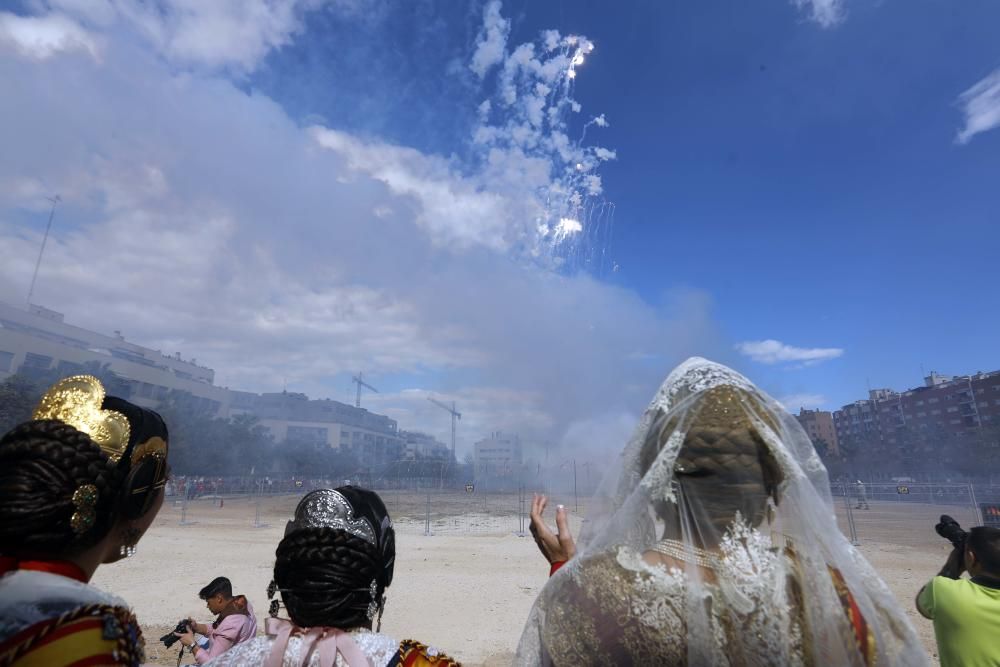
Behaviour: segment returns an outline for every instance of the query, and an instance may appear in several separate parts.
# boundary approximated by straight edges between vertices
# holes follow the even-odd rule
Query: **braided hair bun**
[[[0,443],[0,554],[22,557],[62,558],[82,551],[103,539],[118,521],[136,519],[148,513],[160,496],[166,478],[167,428],[158,414],[117,397],[103,395],[103,388],[97,379],[90,376],[74,376],[54,385],[45,396],[54,395],[45,410],[35,415],[60,416],[24,422],[6,433]],[[64,398],[59,387],[79,383],[98,390],[103,399],[101,409],[117,413],[128,421],[129,439],[116,462],[85,432],[68,423],[80,425],[70,413],[51,412]]]
[[[89,547],[105,536],[116,519],[115,511],[124,475],[86,434],[58,420],[34,420],[18,425],[0,439],[0,524],[0,550],[6,554],[10,548],[16,548],[19,555],[46,555],[69,554]],[[72,500],[75,491],[84,484],[92,484],[97,490],[94,525],[82,534],[75,533],[69,521],[75,509]]]
[[[287,534],[277,546],[273,581],[281,591],[284,604],[293,622],[302,627],[333,627],[348,629],[372,626],[368,607],[373,601],[371,583],[376,583],[375,602],[380,608],[385,590],[392,582],[395,556],[394,530],[383,502],[375,492],[350,486],[336,488],[350,503],[357,518],[364,518],[373,526],[376,537],[375,545],[341,529],[326,527],[303,528]]]

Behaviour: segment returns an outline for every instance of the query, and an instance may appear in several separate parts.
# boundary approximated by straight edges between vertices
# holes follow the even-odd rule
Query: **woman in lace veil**
[[[590,509],[576,554],[542,589],[523,632],[515,662],[520,665],[623,664],[692,665],[920,665],[929,663],[912,628],[883,581],[843,536],[836,523],[826,472],[805,432],[793,417],[741,375],[720,365],[695,357],[677,367],[658,391],[612,473],[607,476]]]

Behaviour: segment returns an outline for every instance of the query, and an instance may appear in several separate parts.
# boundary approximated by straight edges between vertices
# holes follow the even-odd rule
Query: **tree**
[[[14,375],[7,378],[0,386],[0,433],[5,433],[19,423],[30,420],[37,401],[35,397],[36,391],[35,385],[26,378],[20,375]]]

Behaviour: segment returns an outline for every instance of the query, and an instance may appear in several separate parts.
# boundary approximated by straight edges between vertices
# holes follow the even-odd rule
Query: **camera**
[[[179,640],[179,637],[173,633],[183,633],[189,630],[189,623],[188,619],[183,619],[178,622],[174,630],[161,637],[160,640],[166,648],[171,648],[173,644]]]
[[[960,524],[953,518],[947,515],[941,515],[940,521],[935,527],[936,532],[942,537],[950,541],[955,548],[964,548],[965,543],[969,533],[961,528]]]

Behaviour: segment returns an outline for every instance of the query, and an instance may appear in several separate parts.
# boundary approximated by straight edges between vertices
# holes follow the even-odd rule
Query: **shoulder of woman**
[[[128,606],[124,600],[90,585],[50,573],[34,571],[15,571],[0,578],[0,640],[4,639],[20,629],[46,619],[54,618],[85,605],[103,605],[127,610]]]
[[[459,667],[460,663],[445,654],[436,648],[411,639],[400,641],[398,655],[389,663],[389,667]]]
[[[18,664],[23,660],[25,664],[63,664],[68,656],[75,658],[74,664],[93,664],[138,665],[145,661],[143,636],[133,613],[126,607],[90,603],[72,607],[63,612],[24,626],[0,642],[0,654]]]

